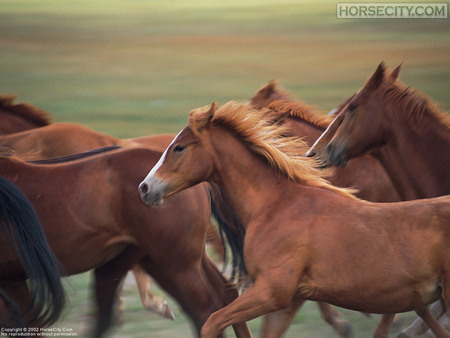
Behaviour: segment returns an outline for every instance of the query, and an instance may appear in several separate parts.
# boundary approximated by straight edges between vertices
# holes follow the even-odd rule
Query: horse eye
[[[356,110],[357,106],[353,104],[350,104],[347,109],[348,111],[348,112],[352,113]]]
[[[178,145],[175,146],[173,150],[175,152],[179,153],[185,150],[186,147],[178,144]]]

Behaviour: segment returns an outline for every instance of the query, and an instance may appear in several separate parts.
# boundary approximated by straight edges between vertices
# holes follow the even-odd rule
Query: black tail
[[[224,240],[224,236],[231,251],[232,257],[232,270],[231,281],[239,280],[243,277],[245,279],[248,275],[244,260],[244,245],[245,229],[242,224],[231,203],[223,190],[211,182],[209,191],[211,202],[211,209],[213,217],[217,220],[225,250],[224,261],[226,266],[227,260],[227,246]]]
[[[32,325],[46,326],[53,323],[57,320],[63,309],[65,302],[65,294],[61,283],[59,267],[57,261],[48,244],[36,214],[31,204],[21,191],[10,182],[4,178],[0,178],[0,213],[2,225],[2,232],[6,230],[22,262],[25,271],[29,279],[29,285],[30,293],[32,297],[28,311],[31,315],[31,319],[25,325]]]

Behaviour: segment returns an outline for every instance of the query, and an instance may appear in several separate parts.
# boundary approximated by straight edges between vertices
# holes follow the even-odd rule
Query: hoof
[[[343,324],[338,330],[338,334],[342,337],[347,338],[353,338],[354,336],[353,328],[351,324],[347,322],[348,323]]]

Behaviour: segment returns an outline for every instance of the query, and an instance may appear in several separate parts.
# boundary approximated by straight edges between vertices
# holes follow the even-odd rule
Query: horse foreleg
[[[238,290],[226,280],[208,256],[204,254],[203,259],[203,266],[208,279],[216,292],[218,298],[222,300],[222,307],[227,305],[236,299],[239,295]],[[239,323],[232,326],[234,331],[237,338],[252,337],[248,327],[246,323]]]
[[[318,304],[322,317],[341,337],[348,338],[353,336],[353,332],[352,325],[348,321],[344,319],[342,315],[335,307],[330,304],[322,302],[318,302]]]
[[[152,311],[166,318],[173,320],[176,319],[168,304],[162,297],[156,296],[152,293],[151,287],[152,279],[139,265],[135,265],[132,270],[135,278],[138,290],[140,295],[141,301],[145,309]]]
[[[197,260],[196,264],[183,262],[179,260],[172,265],[162,265],[146,257],[140,263],[144,270],[152,276],[164,290],[174,297],[181,306],[185,312],[191,319],[197,331],[198,332],[211,313],[222,307],[222,303],[210,282],[201,263]]]
[[[433,316],[430,311],[427,307],[415,311],[424,321],[430,328],[435,335],[439,338],[450,338],[450,333],[443,328],[439,323]]]
[[[129,246],[127,249],[114,259],[100,267],[95,269],[95,297],[98,309],[98,314],[94,336],[95,337],[101,337],[109,327],[111,323],[113,308],[119,286],[133,264],[139,260],[143,255],[138,248]]]
[[[295,287],[291,290],[286,290],[286,285],[283,285],[284,292],[278,292],[278,288],[272,287],[272,284],[260,279],[251,286],[239,297],[230,304],[212,314],[201,329],[201,338],[214,338],[221,334],[226,327],[241,322],[245,322],[261,316],[265,314],[283,309],[289,305],[295,292]]]
[[[292,300],[290,305],[285,309],[270,313],[264,316],[263,323],[262,333],[263,337],[281,337],[282,335],[288,328],[296,314],[299,309],[305,301],[304,299],[300,298],[296,298]]]

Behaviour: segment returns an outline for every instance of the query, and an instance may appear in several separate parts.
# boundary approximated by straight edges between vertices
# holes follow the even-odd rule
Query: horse
[[[447,179],[450,157],[447,150],[450,145],[450,119],[438,109],[431,99],[410,88],[406,88],[398,79],[402,64],[389,73],[382,62],[373,75],[367,80],[365,85],[350,101],[344,102],[345,108],[335,118],[328,128],[308,151],[306,155],[319,157],[324,166],[346,164],[351,159],[350,164],[361,156],[370,152],[378,159],[385,169],[403,200],[435,197],[450,194],[450,185]],[[439,307],[439,303],[432,307],[438,318],[446,310]],[[337,148],[349,150],[339,154]],[[332,139],[336,134],[336,140]],[[370,128],[370,133],[366,133]]]
[[[69,162],[54,164],[35,164],[26,162],[16,156],[6,154],[0,158],[0,176],[8,178],[28,196],[37,213],[50,246],[63,266],[66,276],[94,269],[96,301],[98,309],[98,320],[94,334],[97,338],[105,333],[111,319],[111,309],[117,287],[132,265],[138,264],[159,283],[161,287],[175,298],[192,321],[197,332],[211,313],[229,303],[238,296],[237,290],[229,287],[225,279],[205,252],[205,239],[210,220],[210,204],[207,192],[203,185],[198,185],[171,199],[166,207],[158,210],[151,210],[142,203],[135,188],[145,175],[147,166],[153,166],[161,155],[160,151],[143,148],[123,148]],[[25,274],[17,257],[11,260],[4,271],[6,278],[16,280],[3,291],[23,309],[24,303]],[[245,323],[234,326],[237,336],[248,337],[248,329]],[[135,161],[144,157],[144,161]]]
[[[58,319],[64,307],[65,301],[65,294],[60,279],[60,267],[47,242],[36,214],[29,201],[20,190],[7,179],[0,177],[0,223],[1,227],[0,238],[1,245],[0,264],[0,293],[3,303],[0,309],[0,325],[4,328],[14,328],[40,325],[45,326],[50,325]],[[13,260],[18,262],[16,269],[23,269],[25,278],[29,278],[29,286],[26,291],[30,296],[26,307],[22,312],[18,307],[5,293],[1,288],[7,288],[17,281],[5,272]]]
[[[327,179],[334,185],[342,187],[350,187],[356,190],[355,194],[362,199],[374,202],[391,202],[400,201],[400,198],[389,177],[376,158],[370,155],[368,155],[358,159],[345,168],[336,168]],[[309,107],[300,101],[290,101],[278,100],[271,103],[268,107],[274,115],[280,116],[283,124],[287,125],[289,129],[289,135],[300,137],[307,145],[312,145],[328,126],[331,120],[329,116],[320,115]]]
[[[7,135],[0,136],[0,145],[14,149],[22,157],[27,160],[32,161],[44,159],[55,158],[99,148],[110,146],[120,146],[124,147],[139,146],[146,146],[151,147],[157,150],[164,150],[172,140],[175,134],[164,134],[125,139],[120,139],[110,135],[102,133],[77,123],[61,122],[38,128]]]
[[[229,103],[220,108],[214,103],[209,107],[200,108],[190,112],[188,125],[180,132],[139,186],[142,200],[153,207],[161,206],[165,200],[202,181],[212,182],[220,187],[234,209],[242,227],[241,249],[242,260],[251,284],[243,294],[233,302],[210,316],[201,329],[201,336],[205,338],[214,337],[221,333],[227,326],[267,314],[267,322],[263,332],[266,337],[278,337],[289,326],[295,308],[306,300],[322,301],[353,310],[371,313],[396,313],[414,310],[424,319],[438,337],[450,337],[450,334],[427,312],[427,305],[443,296],[446,306],[450,304],[450,197],[391,203],[374,203],[358,199],[347,190],[333,186],[324,179],[324,173],[315,167],[315,161],[301,155],[306,148],[299,138],[285,136],[286,128],[279,124],[273,124],[266,111],[248,112],[248,106]]]
[[[265,86],[258,90],[249,103],[251,107],[258,109],[269,108],[273,114],[278,114],[281,119],[276,122],[286,124],[289,128],[289,135],[298,136],[309,145],[313,144],[328,126],[334,117],[343,107],[342,105],[328,115],[322,115],[311,107],[294,98],[283,89],[280,88],[276,82],[272,81]],[[357,197],[374,202],[392,202],[400,200],[399,196],[381,165],[374,157],[368,155],[354,161],[345,168],[336,168],[328,179],[334,185],[342,187],[354,187]],[[344,320],[339,312],[328,304],[318,303],[322,316],[333,328],[339,334],[344,337],[350,336],[352,332],[350,323]],[[377,329],[376,336],[386,336],[393,319],[391,315],[384,316]]]
[[[0,135],[8,134],[36,128],[48,125],[51,123],[51,117],[49,113],[26,103],[16,104],[14,102],[16,96],[9,94],[0,94]]]
[[[436,104],[429,98],[417,91],[407,87],[397,80],[401,68],[401,64],[388,74],[382,62],[373,74],[366,82],[364,86],[336,118],[333,129],[324,137],[325,141],[333,133],[334,135],[326,146],[325,162],[338,166],[345,166],[349,160],[364,155],[370,151],[381,163],[391,178],[394,185],[404,200],[433,197],[450,194],[450,180],[448,180],[450,160],[450,118],[447,114],[439,110]]]
[[[43,127],[0,137],[0,146],[5,146],[12,149],[23,158],[29,161],[41,161],[49,159],[51,164],[53,158],[61,158],[70,155],[110,146],[126,147],[143,146],[157,150],[164,150],[174,138],[175,134],[162,134],[123,139],[99,132],[80,124],[63,122],[64,123],[56,123]],[[151,279],[138,267],[133,267],[133,272],[144,308],[155,312],[166,318],[174,319],[174,315],[166,301],[161,297],[155,296],[151,289]],[[225,253],[221,239],[211,225],[207,232],[207,241],[218,254],[218,259],[222,259]],[[116,321],[121,323],[123,314],[122,309],[117,309]]]

